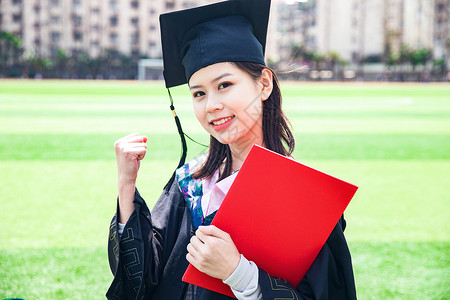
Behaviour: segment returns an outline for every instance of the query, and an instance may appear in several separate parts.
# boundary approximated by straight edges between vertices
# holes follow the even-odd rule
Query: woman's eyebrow
[[[230,73],[225,73],[219,76],[213,80],[211,82],[213,83],[218,81],[225,77],[234,75]]]
[[[215,82],[219,81],[225,77],[234,75],[230,73],[224,73],[220,75],[219,76],[212,80],[211,79],[211,83],[215,83]],[[194,86],[190,86],[190,90],[197,89],[197,88],[201,88],[203,86],[201,85],[198,85]]]

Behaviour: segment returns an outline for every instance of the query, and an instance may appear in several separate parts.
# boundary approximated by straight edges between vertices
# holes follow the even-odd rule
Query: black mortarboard
[[[168,88],[187,83],[191,75],[201,68],[218,62],[237,61],[253,62],[263,64],[270,7],[270,0],[231,0],[204,6],[160,15],[161,32],[164,66],[164,76],[167,89]]]
[[[182,154],[178,166],[179,168],[184,164],[187,153],[186,139],[179,119],[176,114],[169,88],[187,83],[191,75],[202,68],[220,62],[252,62],[265,65],[264,58],[267,31],[271,0],[230,0],[213,4],[160,15],[161,34],[163,55],[165,84],[168,90],[171,103],[170,107],[173,113],[182,144]],[[175,172],[164,189],[169,189],[175,177]]]

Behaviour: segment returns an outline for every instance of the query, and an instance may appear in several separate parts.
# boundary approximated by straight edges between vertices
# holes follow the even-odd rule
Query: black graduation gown
[[[186,258],[187,251],[186,247],[195,231],[190,210],[178,186],[178,182],[174,180],[169,190],[165,190],[150,213],[145,202],[136,190],[134,202],[135,209],[127,223],[119,242],[117,230],[117,220],[118,211],[111,221],[108,246],[108,254],[111,271],[114,275],[113,281],[106,295],[108,299],[147,299],[176,300],[180,299],[199,300],[223,300],[232,298],[181,281],[181,279],[188,265]],[[350,254],[343,233],[345,226],[345,221],[342,216],[304,278],[296,288],[284,280],[272,277],[263,270],[259,269],[259,283],[264,299],[356,299],[356,294]]]

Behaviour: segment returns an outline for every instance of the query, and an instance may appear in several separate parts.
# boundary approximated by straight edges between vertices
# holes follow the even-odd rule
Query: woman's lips
[[[210,122],[215,130],[218,131],[223,130],[228,127],[231,123],[235,116],[230,116],[223,118],[214,120]]]

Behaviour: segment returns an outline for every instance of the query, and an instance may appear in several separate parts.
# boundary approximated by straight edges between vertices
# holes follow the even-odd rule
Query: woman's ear
[[[273,74],[271,70],[267,68],[263,68],[261,76],[259,80],[262,86],[261,97],[262,101],[264,101],[268,99],[272,92],[273,88]]]

